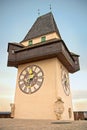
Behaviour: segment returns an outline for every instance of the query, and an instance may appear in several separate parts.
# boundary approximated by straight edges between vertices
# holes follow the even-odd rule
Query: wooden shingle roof
[[[38,37],[44,35],[54,32],[56,32],[60,38],[61,40],[61,37],[58,29],[55,21],[52,13],[50,13],[52,12],[48,13],[44,15],[37,18],[37,19],[29,31],[25,37],[22,42],[25,41]]]

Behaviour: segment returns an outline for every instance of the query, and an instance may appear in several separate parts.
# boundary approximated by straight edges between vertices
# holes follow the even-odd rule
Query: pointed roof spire
[[[54,32],[56,32],[59,36],[61,40],[61,37],[58,29],[55,21],[52,13],[50,12],[46,14],[37,18],[37,19],[29,31],[25,37],[22,42],[25,41],[38,37],[44,35]]]

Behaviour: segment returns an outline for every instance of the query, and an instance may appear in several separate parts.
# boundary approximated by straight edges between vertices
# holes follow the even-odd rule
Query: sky
[[[70,83],[72,95],[73,103],[73,107],[74,111],[78,111],[76,110],[83,111],[87,111],[87,58],[87,8],[87,0],[35,0],[0,0],[0,111],[9,111],[10,109],[10,103],[14,103],[14,99],[16,84],[17,73],[17,69],[13,67],[7,67],[7,63],[8,55],[7,51],[8,43],[11,42],[18,42],[22,41],[25,36],[37,18],[38,16],[38,8],[40,11],[40,15],[46,14],[46,13],[50,12],[50,3],[51,5],[51,10],[53,14],[62,38],[66,44],[69,50],[79,55],[80,55],[80,71],[77,72],[73,74],[70,74]]]

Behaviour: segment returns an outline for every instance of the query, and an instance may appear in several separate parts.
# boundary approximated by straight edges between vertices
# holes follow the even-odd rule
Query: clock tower
[[[36,119],[47,119],[68,120],[73,120],[72,98],[70,88],[69,73],[73,73],[79,70],[79,57],[78,55],[71,52],[69,50],[64,42],[61,37],[55,21],[52,13],[51,12],[49,13],[44,15],[37,18],[37,19],[23,40],[19,43],[9,43],[8,46],[8,66],[15,67],[18,69],[18,70],[15,95],[14,104],[14,110],[13,117],[15,118]]]

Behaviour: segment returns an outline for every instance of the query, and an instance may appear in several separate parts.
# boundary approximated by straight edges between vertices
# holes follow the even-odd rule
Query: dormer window
[[[41,37],[41,42],[45,42],[46,40],[46,36],[42,36],[44,37]]]
[[[33,44],[33,41],[31,39],[28,43],[29,46]]]

